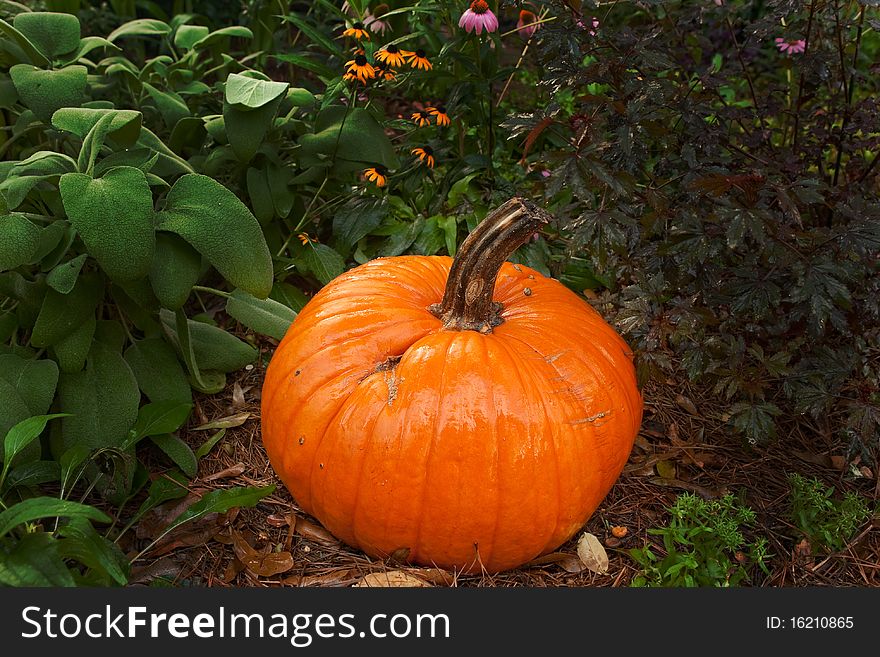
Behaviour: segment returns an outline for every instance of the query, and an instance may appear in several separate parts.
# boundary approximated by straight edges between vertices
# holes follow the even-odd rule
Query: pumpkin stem
[[[518,197],[514,197],[490,213],[464,241],[453,260],[442,301],[429,307],[430,311],[442,321],[446,330],[472,330],[487,333],[503,322],[501,304],[492,300],[496,279],[502,265],[511,254],[524,243],[544,224],[551,220],[551,215],[533,203]]]

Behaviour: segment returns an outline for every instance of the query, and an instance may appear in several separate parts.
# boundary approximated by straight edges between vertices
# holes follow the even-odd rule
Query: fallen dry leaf
[[[211,421],[193,428],[193,430],[205,430],[238,427],[245,423],[252,415],[250,412],[242,412],[222,418]]]
[[[605,539],[605,546],[609,548],[618,548],[621,543],[620,539],[612,536]]]
[[[232,410],[236,410],[245,406],[246,402],[243,389],[236,380],[233,387],[232,398],[232,402],[231,406]]]
[[[201,495],[191,491],[183,498],[167,502],[152,509],[145,514],[137,524],[135,534],[137,538],[154,540],[162,533],[169,524],[194,503],[200,499]]]
[[[432,585],[420,578],[403,571],[397,570],[384,572],[369,573],[351,586],[355,587],[431,587]]]
[[[584,570],[585,566],[577,556],[560,552],[553,552],[541,556],[527,563],[522,567],[534,567],[554,564],[558,564],[565,570],[570,573],[578,573]]]
[[[402,547],[404,548],[399,548],[392,553],[388,559],[390,563],[401,564],[406,564],[408,560],[411,550],[409,547]]]
[[[831,455],[830,458],[831,464],[834,469],[841,471],[846,467],[846,461],[845,457],[838,455]]]
[[[295,529],[296,533],[308,539],[327,545],[337,545],[339,542],[332,534],[322,527],[308,520],[301,518],[297,518]]]
[[[808,568],[812,568],[815,563],[812,552],[812,546],[808,539],[804,538],[796,545],[793,551],[793,559],[795,562]]]
[[[815,454],[810,452],[795,450],[791,450],[790,453],[803,460],[823,467],[833,467],[831,458],[824,454]]]
[[[655,466],[657,474],[666,479],[674,479],[676,476],[676,465],[673,461],[663,460],[656,463]]]
[[[697,408],[692,400],[681,394],[677,394],[675,400],[675,402],[688,413],[695,416],[699,415]]]
[[[649,441],[639,434],[634,441],[634,446],[646,452],[650,452],[653,448]]]
[[[290,586],[311,587],[334,586],[346,586],[360,579],[360,570],[349,568],[341,568],[325,573],[313,575],[292,575],[287,577],[282,580],[282,584]]]
[[[271,514],[266,517],[266,521],[269,526],[277,528],[288,526],[290,522],[290,515]]]
[[[606,550],[596,536],[588,532],[584,532],[578,541],[577,546],[577,553],[579,558],[586,568],[592,572],[599,574],[604,574],[608,572],[609,562]]]
[[[271,550],[271,544],[260,550],[256,550],[248,543],[240,533],[234,531],[232,535],[233,543],[233,550],[238,560],[253,574],[260,577],[269,577],[286,572],[293,568],[294,561],[290,551],[275,552]]]
[[[184,567],[182,563],[173,557],[165,557],[142,567],[132,567],[128,585],[148,583],[158,578],[169,579],[176,579]]]
[[[716,499],[724,496],[728,491],[727,486],[723,485],[718,489],[711,489],[689,482],[673,478],[654,477],[648,480],[652,484],[688,490],[699,495],[705,499]]]
[[[237,463],[237,464],[201,478],[203,482],[213,481],[218,479],[238,476],[244,473],[246,469],[245,463]]]

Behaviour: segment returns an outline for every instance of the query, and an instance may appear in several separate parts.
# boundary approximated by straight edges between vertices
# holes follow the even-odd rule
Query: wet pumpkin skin
[[[432,312],[443,297],[452,260],[447,257],[405,256],[373,260],[332,280],[302,310],[277,349],[268,368],[262,395],[262,437],[273,468],[301,507],[344,542],[380,559],[407,549],[410,562],[460,570],[496,572],[516,567],[561,545],[583,526],[613,485],[628,457],[641,420],[642,407],[629,348],[595,310],[560,283],[524,266],[501,264],[492,299],[501,304],[499,324],[479,330],[451,330]]]

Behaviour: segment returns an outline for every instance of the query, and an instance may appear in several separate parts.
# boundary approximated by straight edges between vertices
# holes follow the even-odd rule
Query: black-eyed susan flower
[[[424,110],[420,110],[415,112],[411,116],[411,118],[419,128],[430,124],[430,114]]]
[[[381,79],[389,81],[395,79],[397,72],[389,67],[387,64],[379,62],[374,67],[376,74],[377,79]]]
[[[432,148],[426,145],[427,146],[418,147],[411,150],[412,154],[416,155],[419,159],[430,168],[434,168],[435,160]]]
[[[449,125],[451,122],[450,118],[447,113],[445,106],[441,105],[431,106],[427,108],[427,112],[435,118],[437,125],[444,126]]]
[[[393,44],[388,44],[375,53],[375,57],[377,61],[395,67],[402,67],[407,59],[405,58],[414,54],[408,51],[403,51]]]
[[[343,36],[352,37],[359,41],[364,40],[370,40],[370,35],[364,24],[360,22],[355,22],[343,32]]]
[[[387,181],[387,177],[388,173],[386,168],[380,165],[376,165],[365,170],[364,173],[366,179],[374,183],[379,187],[384,187]]]
[[[427,55],[423,49],[418,49],[408,55],[408,62],[411,67],[427,70],[432,68],[431,62],[427,59]]]
[[[311,243],[317,243],[318,240],[316,238],[312,238],[306,233],[299,233],[297,236],[303,246],[305,246]]]
[[[353,59],[346,62],[346,75],[354,76],[346,79],[357,79],[366,84],[367,79],[374,78],[376,74],[375,68],[371,65],[364,54],[357,54]]]

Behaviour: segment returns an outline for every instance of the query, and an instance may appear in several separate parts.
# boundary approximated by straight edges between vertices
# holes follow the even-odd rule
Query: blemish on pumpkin
[[[304,435],[299,438],[299,445],[304,445],[305,439]]]
[[[323,469],[324,468],[324,464],[322,463],[320,463],[319,466],[320,469]]]
[[[294,374],[294,376],[299,376],[301,374],[301,370],[297,369]]]
[[[544,359],[548,364],[552,364],[554,362],[569,350],[564,350],[559,352],[545,356]],[[562,377],[556,377],[560,379]]]
[[[535,279],[535,276],[533,274],[529,274],[527,277],[528,279],[533,280]]]
[[[589,423],[595,422],[597,420],[605,417],[611,414],[612,410],[610,408],[609,410],[598,413],[592,416],[571,421],[570,424],[574,425],[578,424]]]
[[[532,292],[531,288],[527,287],[526,286],[523,290],[524,295],[527,296],[531,296]]]
[[[515,270],[519,272],[522,272],[522,268],[518,264],[514,264],[512,265]]]
[[[388,405],[391,406],[396,398],[398,390],[398,386],[399,380],[396,374],[396,368],[403,356],[391,356],[384,361],[376,365],[372,373],[384,372],[384,380],[388,389]]]

